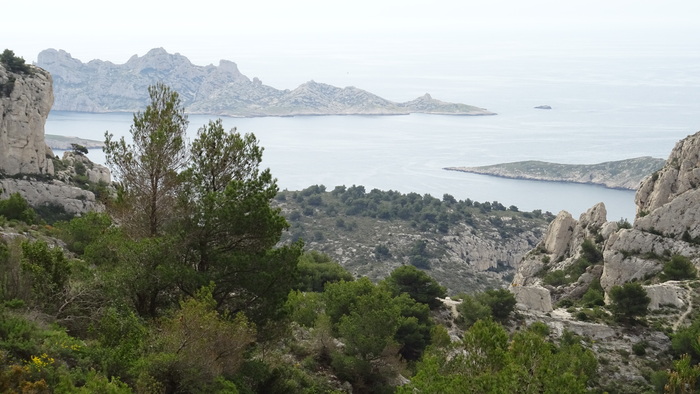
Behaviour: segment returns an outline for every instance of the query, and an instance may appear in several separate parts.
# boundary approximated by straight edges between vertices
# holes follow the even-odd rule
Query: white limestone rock
[[[76,163],[81,163],[85,170],[85,174],[90,182],[97,183],[102,182],[106,184],[111,184],[111,173],[107,167],[91,162],[86,156],[70,151],[65,151],[61,160],[70,167],[68,169],[60,174],[57,174],[61,179],[66,180],[71,176],[76,173]]]
[[[44,142],[44,126],[53,102],[52,80],[49,73],[37,67],[30,66],[31,73],[11,72],[0,63],[0,84],[7,88],[0,93],[0,172],[7,175],[24,174],[32,174],[53,175],[53,164],[48,155],[50,151]]]
[[[49,182],[24,179],[12,179],[6,178],[0,180],[0,199],[7,199],[11,194],[18,193],[32,206],[38,206],[50,204],[61,206],[66,212],[77,215],[83,214],[91,211],[100,212],[104,211],[104,205],[97,201],[94,194],[92,192],[68,185],[60,181],[56,180]]]
[[[678,196],[690,190],[696,190],[700,184],[700,133],[696,133],[678,142],[672,151],[663,168],[643,181],[635,197],[638,213],[649,213],[673,200]]]
[[[520,309],[532,310],[546,313],[553,311],[550,291],[545,288],[540,286],[511,286],[510,289],[515,296],[517,303],[517,307]]]
[[[650,300],[649,309],[654,310],[659,309],[665,306],[672,306],[678,308],[682,308],[686,306],[684,299],[688,290],[678,286],[678,282],[667,282],[659,284],[646,286],[644,287]]]
[[[557,261],[566,255],[569,251],[577,222],[567,211],[561,211],[550,225],[544,239],[543,244],[544,249],[550,254],[552,260]]]

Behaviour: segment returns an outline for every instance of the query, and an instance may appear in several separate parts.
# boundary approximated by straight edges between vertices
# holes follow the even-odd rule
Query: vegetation
[[[76,154],[83,155],[85,155],[89,153],[88,149],[83,145],[82,145],[75,143],[71,143],[70,146],[71,146],[71,150]]]
[[[431,309],[435,309],[443,304],[438,298],[444,298],[446,294],[445,288],[441,286],[432,278],[424,272],[412,266],[403,266],[394,270],[389,277],[386,278],[385,282],[389,290],[396,296],[405,293],[417,302],[428,305]]]
[[[646,292],[639,282],[628,282],[621,286],[615,286],[610,290],[611,308],[614,316],[617,320],[622,321],[633,322],[638,317],[642,317],[646,315],[648,311],[648,307],[650,300]]]
[[[0,216],[2,216],[9,220],[18,220],[29,224],[33,224],[37,222],[37,215],[33,208],[31,208],[25,199],[18,193],[14,193],[6,200],[0,200]]]
[[[482,203],[470,200],[459,200],[447,194],[441,200],[430,195],[406,194],[393,191],[367,190],[362,186],[337,186],[329,191],[324,185],[313,185],[301,191],[282,191],[275,198],[275,205],[281,208],[290,225],[289,233],[283,235],[284,242],[303,239],[307,248],[321,252],[340,262],[348,271],[378,281],[388,276],[391,271],[399,266],[410,265],[428,273],[447,289],[448,293],[473,292],[504,285],[514,275],[514,267],[504,261],[497,261],[494,267],[487,272],[476,273],[471,264],[463,264],[472,260],[471,251],[477,247],[467,240],[473,236],[492,241],[496,248],[526,248],[529,242],[535,243],[535,237],[543,233],[553,215],[539,211],[523,212],[509,208],[496,201]]]
[[[280,205],[301,199],[314,217],[321,211],[335,211],[344,224],[337,229],[347,234],[362,230],[365,209],[341,217],[338,213],[355,205],[335,204],[350,189],[315,186],[303,191],[279,193],[269,170],[260,168],[263,152],[254,135],[223,130],[220,120],[204,125],[190,145],[179,139],[182,113],[177,95],[160,85],[151,88],[152,106],[135,116],[133,144],[112,140],[110,161],[126,173],[132,171],[150,176],[152,184],[144,191],[126,175],[104,213],[91,213],[47,226],[18,194],[0,202],[0,228],[13,227],[12,234],[0,236],[0,392],[141,393],[273,393],[558,392],[610,391],[597,380],[599,363],[585,340],[566,331],[558,338],[543,322],[527,325],[515,309],[515,296],[506,289],[492,289],[461,296],[457,321],[439,299],[447,293],[428,269],[419,269],[423,257],[430,265],[440,253],[437,244],[413,235],[403,251],[375,238],[366,256],[377,266],[398,254],[407,261],[380,280],[354,276],[329,255],[314,250],[304,251],[304,243],[283,236],[289,227]],[[441,200],[379,191],[364,193],[354,186],[355,201],[377,199],[377,213],[384,209],[390,214],[404,202],[421,205],[415,227],[445,215],[458,217],[448,231],[471,219],[474,226],[498,225],[506,236],[527,213],[544,223],[541,212],[521,213],[494,202],[469,205],[446,194]],[[658,364],[659,373],[649,375],[649,384],[679,391],[695,388],[700,371],[700,322],[696,319],[691,326],[679,329],[672,339],[676,363]],[[649,301],[638,282],[612,289],[613,311],[623,321],[641,316]],[[593,242],[582,247],[582,266],[599,263],[599,251]],[[603,290],[594,281],[581,301],[599,307]],[[650,354],[653,344],[641,341],[630,346],[635,358]],[[445,235],[438,226],[427,225],[427,232]],[[180,163],[165,155],[190,158]]]
[[[697,270],[691,261],[687,257],[680,255],[673,255],[669,261],[664,265],[663,272],[664,277],[669,280],[678,280],[695,279],[697,276]]]
[[[515,308],[516,302],[514,295],[510,291],[503,289],[491,289],[484,292],[473,295],[462,295],[462,302],[458,307],[459,317],[457,321],[462,327],[466,328],[470,327],[480,320],[492,319],[497,322],[506,323],[510,317]]]
[[[0,55],[0,62],[10,73],[29,74],[31,73],[31,68],[25,62],[23,58],[15,56],[14,52],[6,48]],[[16,77],[12,75],[8,75],[8,81],[0,84],[0,97],[9,97],[14,89],[14,85],[16,81]]]
[[[537,326],[516,334],[511,338],[502,326],[490,320],[479,320],[466,332],[462,341],[446,348],[434,348],[427,353],[419,365],[417,372],[409,384],[399,387],[397,393],[431,392],[452,393],[471,392],[507,392],[512,393],[557,392],[580,393],[587,392],[590,383],[596,375],[597,362],[592,352],[577,344],[562,344],[558,346],[547,341]]]
[[[13,73],[22,73],[27,74],[31,73],[31,68],[26,64],[24,59],[16,56],[12,50],[6,49],[0,55],[0,63],[9,71]]]

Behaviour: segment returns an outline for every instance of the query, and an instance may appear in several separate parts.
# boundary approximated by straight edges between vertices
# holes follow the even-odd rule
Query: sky
[[[342,1],[313,0],[273,1],[268,0],[223,2],[216,0],[181,1],[123,0],[111,3],[80,0],[7,1],[2,7],[4,15],[0,30],[5,46],[29,61],[35,61],[39,51],[48,48],[63,49],[84,62],[97,58],[121,64],[134,54],[142,55],[151,48],[163,47],[170,52],[179,52],[198,64],[218,63],[222,55],[247,58],[276,51],[284,53],[303,53],[335,45],[371,49],[394,44],[410,50],[412,45],[447,41],[457,43],[494,36],[516,39],[524,34],[541,33],[543,37],[558,38],[572,31],[638,31],[657,32],[697,30],[697,20],[700,15],[700,3],[696,0],[566,0],[510,0],[468,1],[364,0]]]
[[[62,49],[83,62],[99,59],[121,64],[134,55],[142,56],[151,49],[161,47],[172,53],[180,53],[197,65],[217,64],[222,59],[234,61],[245,76],[259,78],[267,85],[280,89],[292,89],[309,80],[340,86],[356,86],[395,101],[407,101],[434,89],[427,85],[403,92],[381,83],[380,76],[402,72],[415,74],[422,68],[432,75],[446,73],[453,77],[469,65],[464,59],[465,54],[482,59],[502,55],[504,61],[514,61],[508,54],[525,51],[531,56],[565,56],[577,53],[612,55],[621,47],[637,46],[641,52],[649,42],[657,48],[671,45],[693,53],[700,53],[700,0],[555,0],[424,1],[410,0],[364,0],[342,1],[312,0],[278,1],[267,0],[222,2],[217,0],[182,1],[124,0],[110,3],[80,0],[10,1],[2,6],[5,17],[0,25],[0,36],[4,45],[29,62],[35,62],[40,51],[50,48]],[[483,70],[471,69],[465,72],[483,76],[499,71],[487,69],[499,59],[486,59]],[[472,103],[472,97],[448,93],[440,99]],[[449,62],[450,56],[463,56],[450,70],[434,59]]]

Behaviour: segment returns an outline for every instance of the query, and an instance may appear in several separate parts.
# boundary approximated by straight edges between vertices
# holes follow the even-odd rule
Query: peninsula
[[[161,81],[179,93],[184,105],[190,113],[242,117],[317,115],[403,115],[413,113],[449,115],[496,115],[486,109],[464,104],[443,102],[426,94],[411,101],[400,103],[388,100],[356,87],[341,88],[313,81],[309,81],[292,90],[279,90],[263,84],[258,78],[251,79],[241,73],[235,63],[227,60],[221,60],[219,65],[198,66],[191,63],[188,58],[177,53],[171,54],[162,48],[151,50],[142,57],[135,55],[124,64],[115,64],[108,61],[94,60],[84,63],[62,50],[48,49],[39,53],[36,65],[50,72],[53,77],[54,101],[53,110],[85,112],[135,112],[145,107],[148,100],[147,87]]]
[[[646,156],[642,157],[587,165],[583,164],[563,164],[538,161],[524,161],[475,167],[448,167],[444,170],[456,171],[518,179],[566,182],[601,185],[608,188],[636,190],[643,179],[662,168],[666,160]]]
[[[45,141],[48,146],[52,149],[59,150],[67,150],[72,149],[72,144],[75,144],[83,146],[88,149],[93,149],[102,148],[104,145],[104,141],[100,141],[76,137],[56,135],[49,134],[45,134]]]

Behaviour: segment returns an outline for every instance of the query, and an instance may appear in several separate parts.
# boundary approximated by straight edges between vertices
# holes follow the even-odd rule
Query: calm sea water
[[[515,180],[447,171],[442,167],[480,165],[534,159],[572,163],[590,163],[643,155],[665,157],[679,136],[669,133],[664,136],[636,131],[632,142],[625,127],[586,130],[574,120],[566,122],[560,112],[529,109],[519,116],[463,117],[421,115],[397,116],[343,116],[276,118],[223,118],[226,128],[237,127],[240,132],[254,132],[265,149],[263,164],[271,169],[282,189],[299,190],[313,184],[323,184],[330,188],[336,185],[364,185],[368,190],[375,188],[408,192],[428,193],[438,198],[447,192],[459,199],[470,198],[477,201],[498,201],[507,206],[515,205],[524,210],[541,209],[555,213],[565,209],[576,216],[601,200],[606,204],[609,220],[634,217],[633,192],[586,185]],[[132,119],[132,114],[93,114],[66,112],[51,112],[46,127],[46,133],[100,139],[107,130],[118,136],[127,135]],[[206,116],[190,116],[190,137],[211,118]],[[92,149],[89,155],[93,161],[104,163],[102,151]]]
[[[429,91],[435,98],[486,107],[499,115],[483,117],[460,117],[413,114],[408,116],[341,116],[270,118],[224,118],[225,127],[255,134],[265,149],[263,165],[270,167],[281,189],[298,190],[313,184],[336,185],[363,185],[369,190],[373,188],[430,194],[438,198],[447,192],[459,199],[496,201],[525,210],[541,209],[555,213],[565,209],[576,217],[601,200],[606,204],[609,220],[634,219],[634,193],[586,185],[514,180],[447,171],[442,167],[483,165],[524,160],[540,160],[563,163],[586,164],[644,156],[666,158],[677,141],[700,129],[700,52],[667,43],[616,43],[606,45],[563,44],[556,50],[538,51],[536,47],[522,48],[503,45],[456,55],[455,48],[437,45],[415,50],[419,53],[391,52],[375,53],[371,58],[350,52],[345,56],[328,56],[328,51],[306,54],[303,61],[316,65],[307,69],[295,68],[291,58],[283,81],[262,81],[278,88],[292,88],[308,79],[304,73],[311,72],[316,80],[338,86],[357,86],[394,101],[407,101]],[[96,114],[51,112],[46,127],[46,133],[102,140],[107,129],[118,136],[128,135],[132,114]],[[190,137],[213,116],[190,116]],[[102,152],[91,150],[91,159],[103,163]],[[252,65],[264,71],[270,59]],[[533,106],[549,104],[553,110],[536,110]],[[246,66],[239,63],[242,72],[252,77]]]

